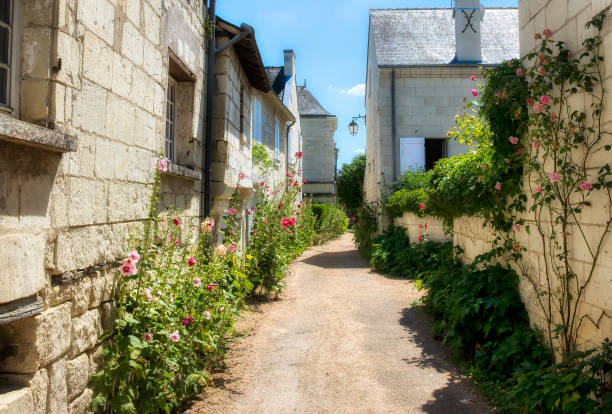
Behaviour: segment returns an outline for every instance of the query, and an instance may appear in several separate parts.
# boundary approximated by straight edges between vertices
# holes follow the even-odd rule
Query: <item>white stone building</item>
[[[303,177],[306,182],[303,188],[304,193],[312,197],[313,202],[336,205],[337,201],[336,181],[337,161],[338,150],[335,146],[334,135],[337,128],[337,117],[327,111],[305,86],[298,87],[299,111],[303,136]]]
[[[479,75],[479,67],[498,64],[502,61],[519,57],[518,12],[517,8],[492,8],[484,10],[477,0],[456,0],[454,9],[384,9],[370,11],[366,92],[365,98],[367,118],[365,196],[367,202],[379,204],[389,186],[407,169],[430,169],[438,159],[463,153],[469,150],[467,146],[446,139],[447,132],[454,124],[454,116],[463,112],[465,107],[464,97],[473,98],[470,92],[477,84],[469,78]]]

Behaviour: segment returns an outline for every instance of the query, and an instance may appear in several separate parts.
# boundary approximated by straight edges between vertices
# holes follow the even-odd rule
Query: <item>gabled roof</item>
[[[284,73],[284,67],[272,66],[274,67],[266,67],[265,69],[268,80],[271,87],[282,102],[283,99],[286,81]]]
[[[450,7],[442,9],[378,9],[370,10],[370,22],[373,39],[379,66],[445,65],[455,63],[455,24]],[[519,29],[517,8],[487,8],[481,26],[482,65],[497,64],[505,60],[519,57]]]
[[[254,34],[246,37],[234,45],[232,45],[241,63],[252,86],[264,92],[268,92],[271,88],[265,71],[263,62],[258,48]],[[240,33],[240,28],[217,16],[216,36],[227,36],[231,39],[236,35]]]
[[[300,116],[333,116],[329,112],[325,110],[319,102],[305,86],[298,86],[297,90],[298,98],[298,104],[299,108]]]

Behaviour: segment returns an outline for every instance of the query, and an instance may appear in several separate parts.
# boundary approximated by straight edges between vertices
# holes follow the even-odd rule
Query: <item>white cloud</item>
[[[356,150],[355,149],[354,153],[365,153],[366,148],[360,148]]]
[[[333,87],[334,86],[330,84],[329,86],[328,84],[328,89],[332,89]]]
[[[340,92],[343,94],[351,95],[356,96],[364,96],[365,94],[365,83],[360,83],[362,84],[358,84],[347,90],[342,89]]]

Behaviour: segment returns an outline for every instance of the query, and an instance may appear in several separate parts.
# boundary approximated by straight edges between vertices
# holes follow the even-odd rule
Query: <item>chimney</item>
[[[284,50],[284,75],[288,77],[294,76],[295,72],[295,55],[293,51],[294,50]]]
[[[481,48],[481,22],[484,16],[484,9],[478,0],[455,0],[455,5],[453,10],[453,14],[455,22],[456,48],[456,61],[459,63],[479,63],[482,61]]]

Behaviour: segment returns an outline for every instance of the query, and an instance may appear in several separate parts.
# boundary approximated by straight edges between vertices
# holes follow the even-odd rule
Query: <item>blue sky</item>
[[[296,56],[296,71],[299,85],[307,81],[307,86],[326,109],[338,117],[338,129],[335,136],[337,146],[340,150],[338,168],[365,148],[365,127],[361,123],[358,135],[352,138],[348,131],[348,124],[353,116],[365,113],[364,98],[357,85],[365,83],[368,27],[368,9],[375,8],[449,7],[452,0],[241,0],[217,0],[217,15],[237,25],[243,22],[253,26],[264,64],[268,66],[279,66],[283,64],[283,49],[293,49]],[[517,7],[518,0],[481,0],[485,7]]]

